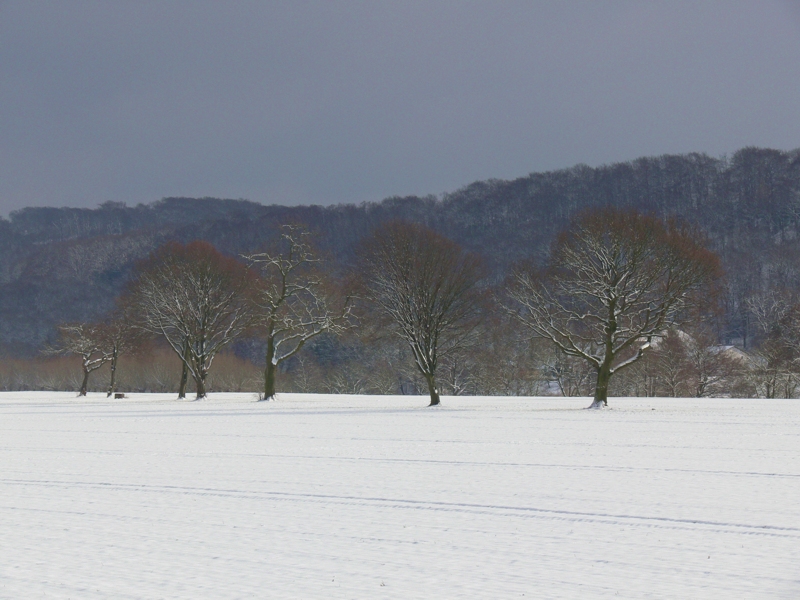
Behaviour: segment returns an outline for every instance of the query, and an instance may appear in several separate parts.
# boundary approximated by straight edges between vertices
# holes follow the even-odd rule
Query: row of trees
[[[238,259],[224,255],[207,242],[167,243],[138,265],[133,279],[118,301],[118,309],[105,321],[98,324],[67,324],[60,327],[60,340],[53,353],[69,352],[81,356],[84,376],[79,394],[86,395],[89,374],[110,362],[112,376],[108,391],[109,396],[114,392],[116,364],[119,354],[150,336],[163,340],[179,359],[182,366],[178,395],[184,399],[189,378],[194,380],[197,398],[206,396],[206,381],[213,362],[220,352],[245,335],[261,337],[265,343],[264,399],[275,396],[275,379],[278,366],[301,350],[307,341],[324,332],[339,332],[350,324],[350,305],[318,266],[322,262],[308,243],[309,233],[299,226],[284,226],[277,242],[267,251]]]
[[[655,339],[669,345],[668,330],[712,312],[721,271],[717,257],[706,249],[699,232],[688,226],[629,211],[606,208],[580,214],[555,242],[546,266],[518,265],[504,282],[490,286],[482,259],[423,225],[390,221],[360,243],[352,270],[337,279],[310,242],[310,234],[300,226],[283,226],[278,242],[261,252],[240,257],[224,256],[208,243],[166,244],[137,266],[135,275],[119,302],[116,316],[103,324],[70,324],[62,327],[60,349],[81,355],[85,379],[80,392],[85,393],[90,372],[111,362],[112,380],[107,393],[112,394],[118,354],[148,335],[162,339],[179,359],[183,369],[178,394],[184,398],[189,377],[194,380],[198,399],[206,395],[206,379],[216,356],[239,338],[261,339],[264,350],[263,398],[274,398],[279,365],[298,354],[307,342],[322,334],[340,334],[358,325],[361,338],[377,340],[388,334],[403,342],[429,394],[431,406],[439,403],[442,372],[452,391],[474,371],[508,368],[504,356],[486,354],[482,364],[473,357],[491,346],[487,331],[497,331],[500,314],[519,325],[524,343],[548,344],[562,361],[550,369],[563,390],[570,385],[562,367],[570,361],[582,363],[591,373],[578,387],[593,383],[594,406],[606,406],[611,378],[643,360]]]

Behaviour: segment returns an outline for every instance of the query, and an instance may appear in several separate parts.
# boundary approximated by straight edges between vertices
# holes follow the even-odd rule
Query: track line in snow
[[[785,534],[780,537],[800,537],[800,527],[793,527],[725,522],[699,519],[683,519],[667,517],[632,515],[625,514],[560,510],[521,506],[418,500],[395,498],[263,491],[255,492],[246,490],[181,486],[47,480],[0,479],[0,483],[11,485],[73,488],[78,486],[86,488],[194,495],[235,497],[253,499],[278,499],[372,504],[425,509],[465,511],[500,511],[519,514],[547,515],[574,520],[613,520],[651,526],[662,524],[678,525],[684,527],[695,526],[724,528],[733,532],[754,535],[770,535]]]
[[[679,473],[703,475],[800,479],[800,473],[789,473],[674,468],[666,467],[649,467],[609,465],[595,465],[556,463],[491,462],[458,460],[424,459],[373,457],[354,457],[268,453],[226,452],[211,451],[192,455],[215,458],[262,458],[304,460],[315,461],[319,460],[357,463],[362,462],[412,464],[423,464],[472,467],[512,467],[580,470],[637,473]],[[29,448],[19,447],[0,447],[0,451],[17,451],[63,453],[65,449],[58,447],[49,448],[38,446]],[[130,454],[121,450],[111,451],[70,449],[71,454],[103,455],[112,456],[129,456]],[[139,456],[159,456],[154,452],[138,452]]]

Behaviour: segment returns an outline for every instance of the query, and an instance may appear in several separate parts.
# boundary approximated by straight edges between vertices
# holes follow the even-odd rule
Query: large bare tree
[[[480,258],[464,250],[456,243],[421,225],[395,221],[382,226],[363,242],[359,254],[359,270],[364,297],[393,328],[394,332],[409,345],[417,368],[427,383],[431,406],[439,404],[440,400],[436,379],[437,368],[442,357],[464,346],[469,340],[480,317],[482,291],[479,285],[484,275],[484,269]]]
[[[136,276],[127,293],[135,307],[138,323],[145,330],[162,336],[181,360],[185,370],[195,380],[197,399],[206,396],[206,378],[215,356],[241,334],[250,323],[251,311],[246,295],[252,281],[250,270],[233,258],[225,256],[208,243],[196,241],[185,245],[173,242],[164,245],[138,266]]]
[[[252,266],[261,273],[251,296],[254,307],[254,323],[259,325],[266,342],[263,399],[269,400],[275,397],[277,368],[280,364],[298,353],[309,340],[325,332],[338,333],[349,326],[350,306],[349,300],[336,293],[332,284],[321,268],[323,260],[309,242],[310,233],[300,225],[283,225],[277,242],[266,252],[251,254],[245,257]]]
[[[594,369],[596,376],[593,407],[606,406],[611,377],[640,359],[653,337],[688,318],[701,299],[708,300],[721,271],[718,257],[704,246],[697,231],[674,222],[668,222],[634,211],[605,208],[581,213],[554,243],[548,268],[541,271],[520,267],[512,277],[508,292],[513,301],[507,308],[536,335],[549,339],[565,354],[583,359]]]

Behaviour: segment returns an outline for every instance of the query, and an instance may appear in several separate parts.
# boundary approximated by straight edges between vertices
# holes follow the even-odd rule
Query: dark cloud
[[[514,176],[580,163],[597,164],[662,153],[704,151],[716,156],[751,144],[789,149],[799,146],[800,15],[796,3],[764,0],[748,2],[470,2],[437,0],[396,2],[137,2],[45,2],[23,0],[0,2],[0,213],[30,205],[93,206],[106,200],[144,202],[171,195],[242,197],[269,203],[325,203],[379,199],[389,195],[448,191],[477,179]]]

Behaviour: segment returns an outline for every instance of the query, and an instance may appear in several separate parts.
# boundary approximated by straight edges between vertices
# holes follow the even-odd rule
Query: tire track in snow
[[[76,487],[103,490],[132,491],[240,498],[247,499],[325,502],[339,504],[383,505],[389,507],[402,507],[415,509],[486,513],[491,514],[505,513],[511,515],[612,524],[625,524],[660,528],[694,530],[700,527],[718,531],[740,534],[795,538],[800,539],[800,527],[794,527],[737,523],[699,519],[684,519],[669,517],[631,515],[627,514],[561,510],[521,506],[435,501],[394,498],[263,491],[259,492],[242,490],[180,486],[70,481],[9,479],[0,479],[0,483],[10,485],[71,488]]]

